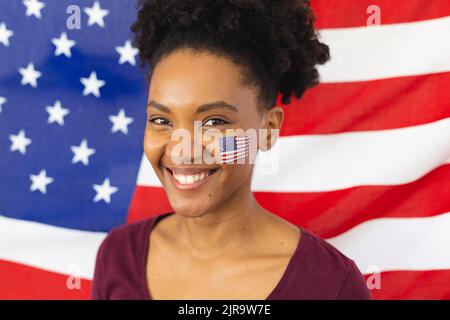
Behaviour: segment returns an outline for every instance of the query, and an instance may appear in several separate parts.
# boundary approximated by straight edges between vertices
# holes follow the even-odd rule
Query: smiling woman
[[[295,0],[179,0],[141,1],[137,21],[132,27],[143,65],[150,64],[147,118],[144,140],[144,150],[169,199],[173,211],[112,230],[102,244],[98,253],[93,286],[93,297],[97,299],[369,299],[370,295],[361,274],[353,262],[334,248],[305,229],[288,222],[258,205],[251,191],[253,163],[205,163],[183,151],[184,163],[174,162],[173,151],[178,142],[173,139],[174,131],[184,130],[194,136],[196,122],[201,124],[200,130],[213,129],[223,133],[231,129],[264,132],[259,138],[271,142],[266,146],[257,140],[256,149],[269,150],[276,141],[271,135],[282,126],[284,116],[283,109],[275,104],[280,94],[282,104],[289,104],[292,96],[300,99],[306,89],[318,83],[317,64],[325,63],[329,58],[328,46],[318,41],[313,25],[314,17],[307,1]]]

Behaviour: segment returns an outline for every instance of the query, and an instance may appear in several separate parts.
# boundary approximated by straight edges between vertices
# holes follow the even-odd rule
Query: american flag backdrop
[[[330,46],[332,60],[320,69],[321,83],[285,108],[286,116],[279,140],[279,172],[275,175],[254,174],[252,188],[258,201],[272,212],[323,237],[355,261],[367,278],[379,275],[380,283],[371,290],[375,299],[450,299],[450,0],[314,0],[313,4],[322,40]],[[132,45],[129,27],[136,17],[136,0],[0,0],[0,299],[89,299],[96,252],[105,235],[113,227],[172,210],[161,186],[143,154],[142,144],[145,122],[146,87],[144,73],[137,65],[137,51]],[[381,26],[367,26],[367,7],[377,4],[381,14]],[[67,20],[80,9],[80,29],[68,29]],[[75,287],[70,280],[78,277],[82,279]]]

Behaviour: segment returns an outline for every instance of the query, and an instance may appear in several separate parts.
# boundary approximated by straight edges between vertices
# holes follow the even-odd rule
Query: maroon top
[[[281,279],[267,298],[267,300],[332,299],[370,299],[370,292],[362,275],[353,261],[342,254],[334,247],[305,229],[301,228],[302,235],[298,245]],[[97,254],[92,290],[92,299],[151,299],[146,280],[146,264],[150,232],[157,222],[174,213],[170,212],[133,223],[113,228],[102,243]]]

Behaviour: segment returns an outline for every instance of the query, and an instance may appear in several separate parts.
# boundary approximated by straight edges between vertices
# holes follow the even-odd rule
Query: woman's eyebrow
[[[237,112],[238,112],[238,108],[235,106],[227,103],[223,101],[218,101],[214,102],[208,103],[202,105],[198,107],[196,113],[199,113],[204,112],[215,109],[226,108],[232,111]]]
[[[197,109],[195,113],[200,113],[209,111],[214,109],[218,109],[225,108],[235,112],[238,112],[238,108],[235,106],[227,103],[223,101],[217,101],[208,103],[200,105]],[[147,107],[153,107],[163,112],[167,113],[171,113],[171,112],[170,108],[165,105],[164,105],[153,100],[151,100],[147,105]]]
[[[171,109],[166,106],[155,101],[152,100],[148,102],[147,107],[147,108],[152,107],[153,107],[163,112],[167,113],[171,113]]]

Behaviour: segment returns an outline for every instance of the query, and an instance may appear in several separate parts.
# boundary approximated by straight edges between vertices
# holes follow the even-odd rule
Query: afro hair
[[[255,85],[260,89],[258,98],[263,107],[268,107],[275,105],[279,94],[282,104],[289,104],[293,95],[299,100],[306,90],[319,82],[319,75],[316,65],[325,63],[330,57],[328,46],[318,40],[318,35],[314,28],[314,15],[308,0],[139,0],[137,19],[130,29],[135,33],[134,42],[139,51],[141,66],[154,66],[164,57],[176,49],[190,49],[205,50],[230,59],[243,68],[243,84],[248,85]]]

